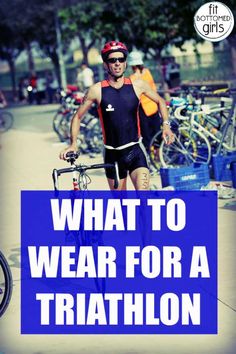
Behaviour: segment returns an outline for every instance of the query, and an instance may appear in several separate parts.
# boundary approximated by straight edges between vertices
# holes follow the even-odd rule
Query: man
[[[78,84],[83,91],[85,91],[91,87],[94,83],[94,74],[91,68],[90,69],[84,61],[81,66],[81,70],[78,74],[77,78]]]
[[[161,122],[158,111],[158,106],[155,102],[143,94],[140,98],[139,113],[141,133],[143,140],[142,140],[147,152],[149,152],[149,148],[152,137],[160,130]],[[128,64],[132,67],[133,73],[129,76],[132,82],[138,79],[140,79],[147,82],[154,91],[157,91],[156,85],[154,81],[153,77],[149,69],[144,66],[143,57],[143,53],[138,51],[134,51],[129,54],[128,59]]]
[[[81,118],[94,102],[97,103],[102,128],[105,151],[104,159],[106,163],[118,162],[120,180],[118,190],[126,190],[127,186],[127,174],[129,173],[133,184],[136,190],[149,190],[149,170],[144,147],[141,143],[140,128],[138,113],[139,104],[141,95],[144,94],[158,104],[163,120],[163,137],[168,145],[174,141],[174,136],[170,128],[168,120],[168,113],[165,102],[147,83],[141,80],[136,80],[132,83],[130,79],[124,77],[124,73],[127,65],[126,60],[128,53],[126,46],[120,42],[112,41],[105,44],[101,52],[105,70],[107,71],[108,79],[97,83],[91,86],[85,97],[84,101],[72,119],[71,130],[71,145],[60,153],[60,158],[65,160],[67,151],[77,151],[77,138],[79,130]],[[110,189],[114,189],[114,176],[112,170],[107,170],[106,173]]]

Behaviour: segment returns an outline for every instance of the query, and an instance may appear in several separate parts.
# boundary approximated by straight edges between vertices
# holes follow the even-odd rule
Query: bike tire
[[[97,153],[101,153],[103,150],[103,146],[104,146],[103,142],[103,138],[102,131],[99,120],[93,117],[94,122],[93,123],[91,127],[89,127],[86,133],[86,142],[88,146],[90,152]]]
[[[4,112],[0,112],[0,132],[2,133],[7,131],[12,127],[13,123],[13,116],[10,112],[2,111]]]
[[[13,287],[12,276],[11,271],[6,259],[0,250],[0,270],[3,275],[4,279],[3,278],[4,284],[1,283],[0,285],[0,289],[3,291],[3,296],[2,296],[0,304],[0,317],[4,314],[9,304],[11,298],[12,292],[12,285]],[[4,289],[2,290],[2,284],[4,287]]]
[[[58,128],[57,131],[58,136],[61,142],[65,142],[69,140],[70,138],[70,129],[71,121],[73,117],[73,113],[72,112],[68,112],[68,113],[62,116],[59,122]]]
[[[224,141],[224,142],[222,145],[221,152],[224,154],[231,151],[231,152],[235,152],[236,150],[236,125],[230,124],[227,131]],[[223,132],[224,130],[224,126],[226,125],[223,125],[221,131]],[[226,144],[227,146],[224,145]]]
[[[149,147],[149,152],[150,162],[153,167],[157,170],[159,170],[161,166],[161,163],[159,155],[159,151],[162,140],[162,131],[158,131],[153,137],[151,140]]]
[[[175,135],[175,142],[170,145],[166,145],[164,141],[161,142],[159,152],[160,162],[163,167],[174,167],[187,166],[196,163],[209,164],[211,157],[211,146],[209,141],[207,137],[201,132],[194,128],[181,126],[178,130]]]
[[[63,113],[64,112],[61,111],[57,112],[53,118],[53,122],[52,127],[53,125],[53,131],[54,129],[55,133],[58,133],[58,127],[63,115]]]

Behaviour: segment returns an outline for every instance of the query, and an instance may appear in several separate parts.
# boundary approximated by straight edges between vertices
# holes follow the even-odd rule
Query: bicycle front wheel
[[[3,315],[7,308],[11,298],[12,290],[12,278],[11,271],[6,259],[0,251],[0,317]]]
[[[186,166],[196,162],[197,163],[203,163],[207,164],[210,162],[211,154],[211,148],[210,143],[207,137],[201,132],[194,128],[181,126],[175,134],[175,141],[170,145],[166,145],[163,140],[160,145],[159,153],[161,164],[164,167]]]
[[[1,112],[0,113],[0,132],[5,132],[11,128],[13,124],[13,115],[11,113],[7,112],[3,112],[5,111]]]

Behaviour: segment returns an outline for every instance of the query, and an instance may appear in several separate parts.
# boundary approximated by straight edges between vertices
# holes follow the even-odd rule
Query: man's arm
[[[71,123],[71,129],[70,127],[71,135],[71,144],[65,149],[61,151],[60,156],[61,159],[66,159],[66,153],[70,151],[74,151],[74,152],[78,150],[77,143],[77,138],[79,133],[80,127],[80,121],[83,116],[90,108],[94,102],[100,103],[99,102],[99,88],[98,84],[96,84],[92,86],[91,87],[85,95],[82,103],[77,111],[73,117]]]

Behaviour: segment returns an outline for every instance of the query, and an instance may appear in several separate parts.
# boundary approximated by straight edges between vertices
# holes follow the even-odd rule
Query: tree
[[[64,8],[60,12],[60,17],[62,25],[63,35],[64,40],[70,40],[76,37],[79,39],[80,44],[83,55],[83,61],[88,64],[88,53],[90,49],[94,46],[97,40],[101,40],[103,34],[101,18],[104,8],[105,1],[89,0],[85,2],[83,1],[69,7]]]
[[[1,54],[2,52],[1,58],[5,57],[8,61],[11,73],[13,90],[14,92],[16,91],[15,68],[14,62],[18,54],[24,49],[28,52],[28,61],[29,71],[32,72],[35,70],[31,47],[31,43],[35,40],[35,35],[40,25],[37,15],[39,13],[37,7],[37,1],[30,3],[25,0],[2,0],[0,4],[1,25],[0,38]]]
[[[27,0],[2,0],[0,7],[1,20],[0,43],[0,54],[2,58],[8,60],[12,75],[13,81],[13,87],[15,91],[15,75],[13,65],[13,60],[20,51],[24,49],[28,52],[28,66],[31,73],[35,71],[35,67],[32,52],[32,43],[37,42],[41,48],[51,59],[57,76],[60,83],[59,63],[57,47],[55,24],[55,13],[57,10],[58,5],[63,6],[63,1],[49,0],[35,0],[30,2]]]
[[[19,39],[22,48],[26,50],[28,55],[28,61],[29,71],[32,72],[36,69],[35,68],[32,52],[31,44],[35,38],[35,34],[41,24],[37,21],[38,15],[37,1],[29,2],[25,0],[3,0],[5,4],[5,18],[10,29]]]
[[[22,43],[19,37],[14,33],[12,29],[9,25],[6,16],[6,12],[8,8],[7,3],[3,1],[0,5],[0,18],[2,19],[0,25],[0,58],[7,61],[10,69],[10,73],[12,84],[13,94],[15,98],[17,93],[16,84],[15,61],[19,54],[22,48]]]
[[[35,5],[37,2],[37,16],[35,22],[37,25],[37,29],[34,33],[34,39],[39,45],[42,50],[51,60],[54,67],[54,70],[59,83],[61,85],[60,63],[58,53],[58,47],[56,30],[56,26],[57,6],[56,1],[52,0],[35,0]]]
[[[124,3],[117,0],[108,0],[102,15],[103,30],[103,35],[106,39],[114,37],[118,38],[128,44],[129,47],[135,46],[146,53],[151,51],[151,54],[154,55],[155,59],[159,59],[161,50],[167,45],[173,43],[181,46],[185,40],[195,36],[195,31],[193,25],[193,16],[196,9],[196,5],[186,0],[173,1],[163,0],[128,0]]]

